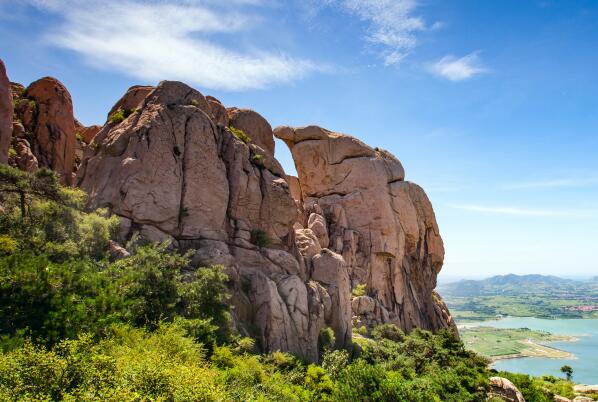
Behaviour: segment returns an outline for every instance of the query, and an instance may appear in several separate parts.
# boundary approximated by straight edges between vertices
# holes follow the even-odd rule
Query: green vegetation
[[[543,345],[540,343],[556,341],[564,341],[571,340],[570,337],[554,335],[547,332],[530,330],[526,328],[514,329],[505,329],[479,326],[481,327],[464,328],[460,330],[460,334],[466,347],[489,358],[498,358],[524,356],[530,356],[556,358],[565,358],[570,357],[569,353]]]
[[[523,374],[518,374],[501,371],[497,375],[508,379],[521,391],[526,401],[541,402],[554,402],[554,395],[558,395],[572,399],[576,396],[573,390],[573,383],[551,376],[533,377]]]
[[[263,166],[264,159],[263,155],[258,154],[254,154],[251,158],[251,159],[255,164],[259,166]]]
[[[248,143],[252,141],[252,140],[243,130],[233,127],[235,126],[230,125],[229,128],[230,132],[238,139],[247,144]]]
[[[0,166],[0,203],[4,211],[0,220],[0,400],[87,401],[430,401],[484,401],[492,371],[487,368],[488,360],[469,350],[447,329],[435,334],[420,329],[406,335],[396,326],[389,324],[372,329],[371,336],[356,336],[351,350],[335,350],[334,332],[326,327],[320,334],[321,360],[316,364],[309,364],[287,353],[259,354],[255,339],[236,335],[231,322],[227,276],[221,267],[189,268],[189,254],[181,255],[164,244],[141,244],[133,239],[127,246],[130,256],[113,262],[106,251],[118,222],[104,211],[83,211],[85,193],[58,185],[56,174],[42,169],[33,174]],[[544,401],[557,388],[562,395],[570,391],[570,383],[555,378],[537,379],[502,372],[520,386],[529,402]],[[264,232],[258,237],[257,243],[265,244]]]
[[[197,107],[199,106],[199,101],[195,99],[193,99],[190,101],[190,105]]]
[[[568,365],[565,365],[560,368],[561,372],[562,372],[565,374],[568,381],[571,381],[573,373],[573,371],[572,367]]]
[[[549,276],[535,275],[519,276],[515,275],[505,275],[478,281],[465,280],[440,286],[439,290],[450,309],[453,316],[457,321],[476,321],[492,319],[502,316],[512,316],[546,318],[598,318],[598,282],[593,280],[582,282]]]
[[[250,242],[255,245],[261,248],[261,247],[265,247],[269,245],[271,241],[268,235],[265,231],[259,229],[255,229],[251,231],[250,238]]]
[[[83,140],[82,136],[80,132],[76,132],[76,139],[78,142],[82,142]]]
[[[352,291],[352,295],[355,297],[365,296],[366,294],[366,284],[358,284]]]
[[[109,122],[112,124],[118,124],[125,120],[128,116],[129,116],[134,112],[131,110],[126,110],[122,108],[120,108],[112,114],[109,118]]]
[[[16,149],[11,145],[8,150],[8,157],[11,158],[16,157],[17,155]]]

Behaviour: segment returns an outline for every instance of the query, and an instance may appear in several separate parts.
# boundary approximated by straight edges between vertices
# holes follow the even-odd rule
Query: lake
[[[566,364],[570,365],[574,371],[573,380],[578,383],[589,384],[598,384],[598,319],[560,319],[552,320],[522,317],[509,317],[498,320],[473,323],[467,323],[466,326],[489,326],[499,328],[529,328],[533,330],[542,330],[557,334],[574,336],[580,339],[575,342],[552,342],[546,344],[569,352],[575,355],[573,359],[520,358],[500,360],[493,364],[493,369],[530,374],[535,376],[546,375],[563,376],[559,368]]]

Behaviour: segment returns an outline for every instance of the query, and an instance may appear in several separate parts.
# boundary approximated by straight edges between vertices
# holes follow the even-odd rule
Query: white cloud
[[[45,39],[54,45],[75,51],[83,56],[87,62],[98,68],[113,69],[146,80],[156,81],[164,79],[179,80],[213,89],[239,90],[264,87],[270,84],[296,80],[312,72],[323,70],[311,61],[262,50],[243,51],[235,46],[219,44],[218,38],[235,39],[231,34],[239,34],[256,25],[259,18],[252,15],[252,7],[260,4],[261,0],[232,0],[225,2],[210,0],[149,1],[137,0],[111,0],[100,2],[88,0],[29,0],[30,4],[62,17],[62,22],[45,35]]]
[[[574,178],[563,178],[538,181],[533,181],[514,183],[510,183],[504,184],[503,188],[512,189],[539,189],[562,188],[579,188],[592,187],[598,185],[598,177],[576,177]]]
[[[451,55],[442,57],[441,59],[429,66],[429,70],[434,74],[452,81],[464,81],[487,71],[482,65],[476,52],[459,58]]]
[[[417,44],[416,32],[428,30],[423,18],[413,15],[418,4],[416,0],[328,0],[326,4],[336,4],[369,24],[369,29],[365,39],[369,42],[380,47],[381,55],[387,65],[398,64]]]
[[[559,217],[582,218],[596,217],[596,211],[586,211],[560,210],[532,209],[513,207],[491,206],[487,206],[468,204],[449,204],[448,206],[452,208],[457,209],[474,212],[520,216],[539,217]]]

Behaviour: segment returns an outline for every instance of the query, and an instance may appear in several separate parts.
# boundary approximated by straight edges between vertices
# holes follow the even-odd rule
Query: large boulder
[[[119,241],[125,241],[136,232],[147,241],[169,241],[173,247],[196,250],[192,259],[194,265],[224,264],[231,279],[233,316],[241,332],[255,336],[264,350],[282,350],[292,352],[310,361],[318,360],[319,349],[318,335],[324,327],[333,327],[339,347],[350,346],[350,284],[345,264],[341,256],[322,249],[312,231],[313,252],[305,258],[295,245],[297,205],[291,196],[283,169],[277,161],[256,142],[247,144],[235,137],[218,119],[222,118],[199,92],[181,83],[164,81],[147,95],[123,121],[108,121],[86,149],[77,178],[78,185],[89,194],[89,208],[106,207],[121,218]],[[313,266],[318,268],[312,278]]]
[[[505,378],[499,377],[490,377],[490,388],[489,397],[496,397],[501,399],[507,402],[525,402],[523,395],[511,381]]]
[[[318,239],[333,251],[343,256],[348,269],[352,286],[366,284],[367,294],[374,302],[375,306],[367,308],[367,317],[362,320],[371,326],[391,321],[407,331],[416,327],[433,330],[454,326],[444,303],[433,291],[436,286],[436,277],[442,266],[444,255],[444,248],[431,204],[423,190],[416,184],[404,181],[404,170],[399,160],[386,151],[372,148],[353,137],[333,132],[314,126],[301,128],[277,127],[273,133],[290,147],[298,173],[298,185],[294,186],[305,211],[303,219]],[[362,310],[359,302],[356,309]]]
[[[260,115],[251,109],[227,108],[229,123],[230,125],[245,132],[245,134],[249,136],[253,142],[263,149],[270,155],[274,156],[275,145],[270,124]]]
[[[27,132],[32,151],[41,167],[49,167],[58,173],[63,184],[71,185],[72,179],[72,174],[74,167],[76,140],[72,100],[69,93],[63,84],[54,78],[46,77],[32,83],[17,102],[17,113]]]
[[[12,126],[13,106],[10,82],[8,79],[5,67],[3,62],[0,58],[0,163],[8,163],[8,150],[11,142],[12,134]]]

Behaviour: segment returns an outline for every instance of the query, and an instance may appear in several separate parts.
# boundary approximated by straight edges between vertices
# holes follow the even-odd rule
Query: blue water
[[[504,360],[500,360],[493,364],[494,369],[528,374],[536,376],[545,375],[563,376],[559,368],[566,364],[574,369],[573,380],[578,383],[589,384],[598,384],[598,319],[560,319],[554,320],[520,317],[509,317],[500,320],[475,323],[475,325],[488,326],[499,328],[529,328],[535,330],[541,330],[550,332],[554,334],[576,336],[579,340],[575,342],[554,342],[546,344],[574,354],[574,359],[553,359],[529,357]]]

